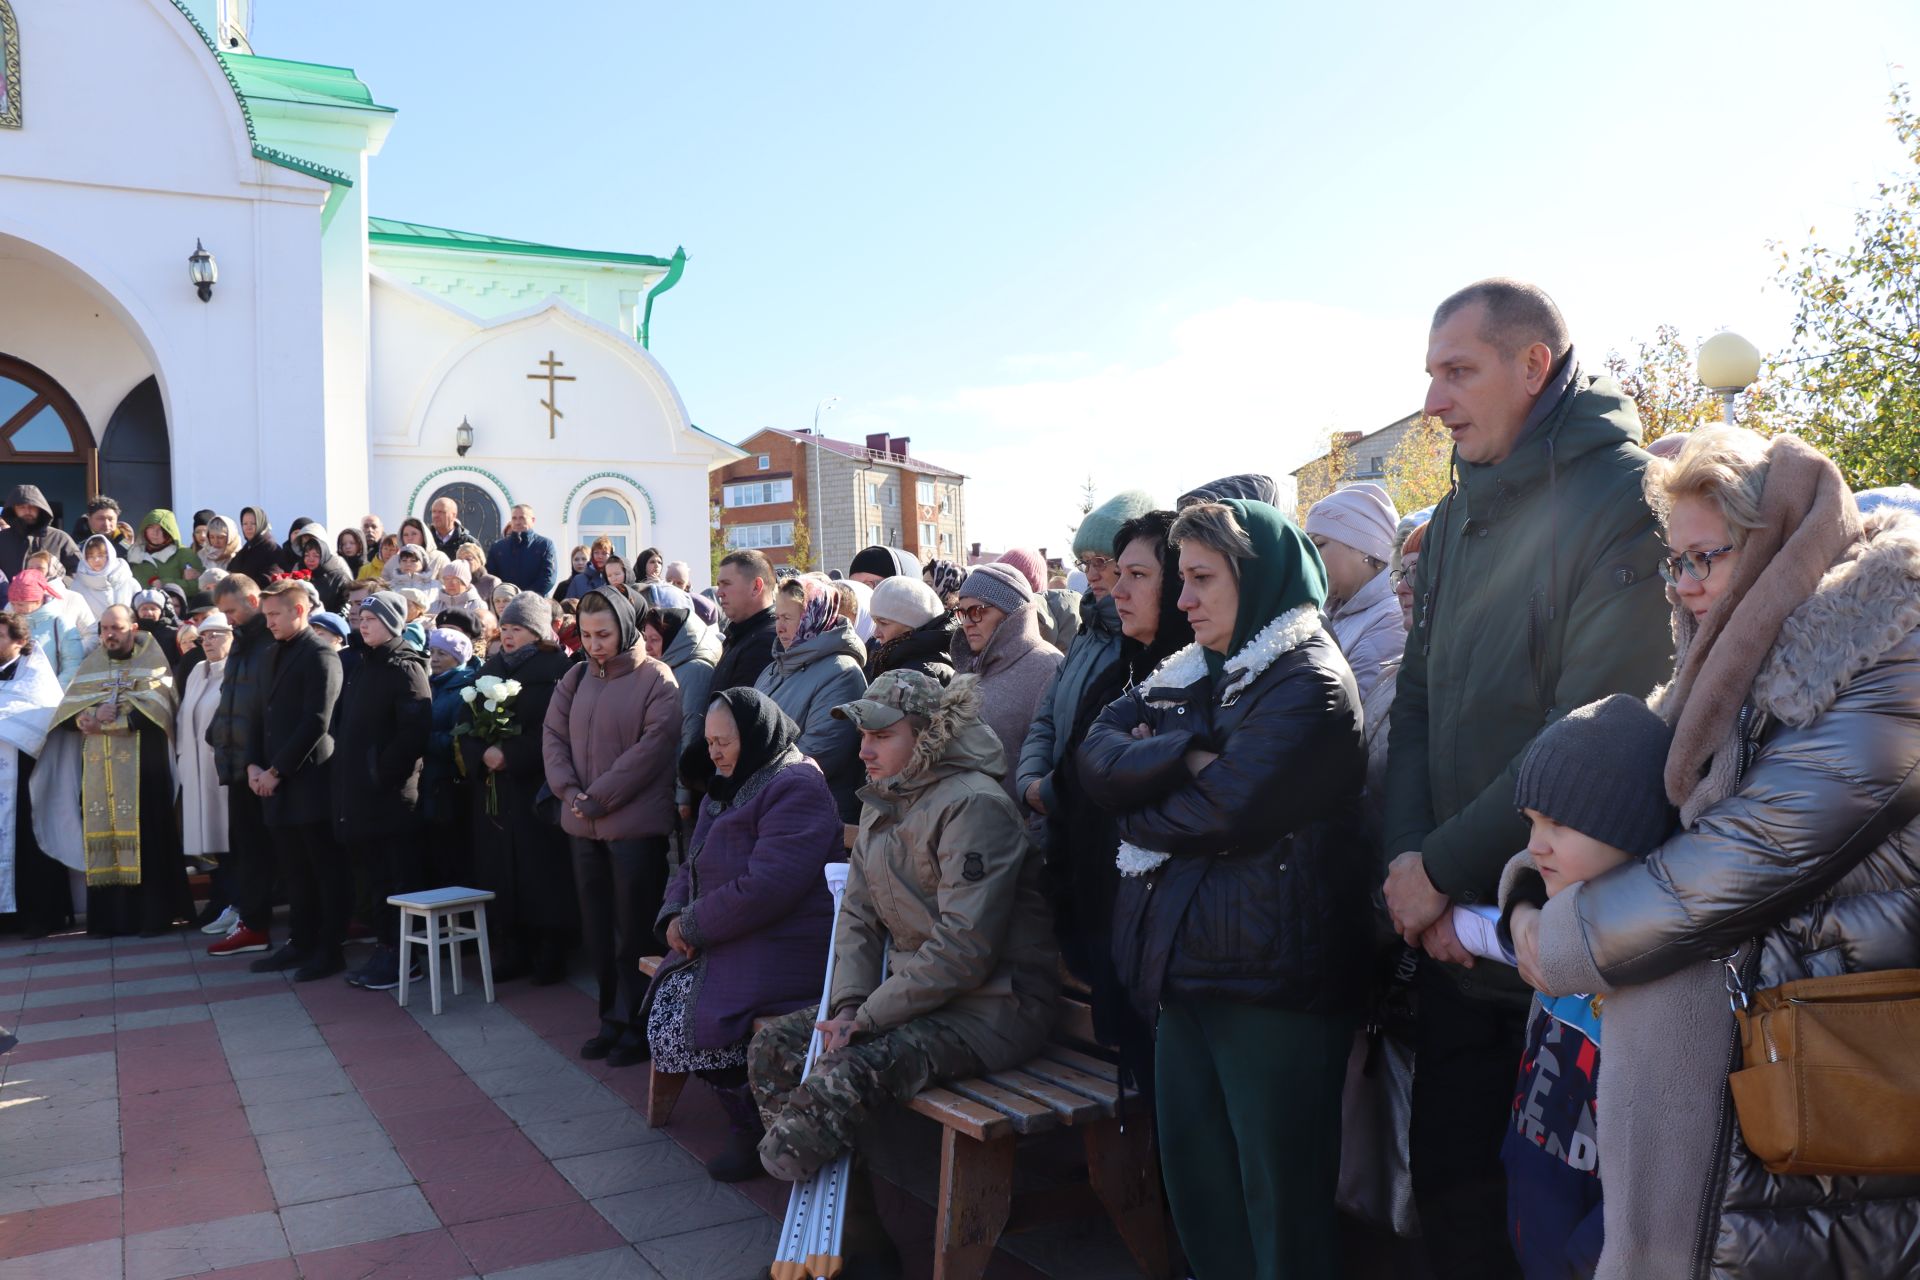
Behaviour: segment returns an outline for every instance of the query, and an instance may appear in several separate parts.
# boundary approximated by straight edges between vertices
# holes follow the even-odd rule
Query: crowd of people
[[[188,868],[210,870],[209,951],[308,982],[341,974],[356,936],[373,944],[345,981],[378,992],[400,982],[389,892],[459,883],[491,889],[496,977],[554,983],[583,952],[600,1011],[580,1056],[701,1076],[731,1121],[713,1177],[802,1179],[859,1143],[863,1126],[932,1082],[1020,1065],[1052,1035],[1064,991],[1086,1001],[1130,1099],[1153,1113],[1165,1193],[1191,1273],[1205,1280],[1343,1275],[1339,1214],[1359,1173],[1403,1185],[1428,1265],[1436,1277],[1844,1277],[1920,1272],[1920,1166],[1789,1172],[1753,1151],[1735,1009],[1792,981],[1920,968],[1920,507],[1911,490],[1854,495],[1833,463],[1797,438],[1719,427],[1643,444],[1634,401],[1582,364],[1560,312],[1536,286],[1490,279],[1448,297],[1433,317],[1426,408],[1453,436],[1452,487],[1434,509],[1402,514],[1378,485],[1349,484],[1294,521],[1263,474],[1228,475],[1164,501],[1129,490],[1084,517],[1066,576],[1026,548],[969,567],[872,546],[832,573],[780,570],[752,549],[726,554],[707,593],[653,548],[627,563],[604,538],[560,558],[527,507],[483,550],[445,497],[390,535],[374,516],[336,535],[303,519],[280,542],[265,511],[148,513],[131,526],[100,496],[71,536],[30,484],[8,494],[1,533],[0,906],[23,932],[158,933],[189,917]],[[1410,1009],[1407,1126],[1369,1148],[1353,1113],[1387,1004]],[[851,863],[837,915],[822,869]],[[812,1034],[823,1056],[801,1084]]]

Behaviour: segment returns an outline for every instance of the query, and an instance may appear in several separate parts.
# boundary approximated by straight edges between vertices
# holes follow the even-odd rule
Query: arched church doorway
[[[164,407],[156,377],[149,376],[132,390],[111,414],[100,449],[98,467],[100,490],[120,503],[124,518],[131,524],[149,509],[172,507],[171,453]]]
[[[70,530],[84,511],[84,503],[98,485],[97,460],[90,429],[74,398],[42,369],[0,352],[0,489],[29,484],[39,487],[53,509],[57,526]]]
[[[420,514],[424,521],[434,501],[446,496],[457,504],[459,520],[479,543],[483,551],[501,536],[503,525],[502,513],[496,501],[486,489],[468,482],[453,482],[433,490]]]

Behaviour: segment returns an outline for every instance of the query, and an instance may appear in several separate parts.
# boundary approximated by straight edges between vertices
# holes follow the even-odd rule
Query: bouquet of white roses
[[[481,677],[460,692],[460,697],[468,705],[470,718],[455,727],[454,736],[471,736],[490,746],[521,734],[521,726],[512,718],[511,703],[521,690],[519,681],[490,675]],[[486,781],[486,811],[489,816],[498,816],[496,771],[488,770]]]

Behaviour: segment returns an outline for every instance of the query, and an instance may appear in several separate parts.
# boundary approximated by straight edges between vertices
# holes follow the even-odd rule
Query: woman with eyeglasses
[[[1026,577],[1009,565],[994,563],[974,566],[960,586],[954,610],[968,656],[965,670],[980,677],[981,719],[992,729],[1006,750],[1008,769],[1000,781],[1017,805],[1024,803],[1017,791],[1015,761],[1043,697],[1063,656],[1042,638],[1038,618],[1039,604]]]
[[[1862,514],[1835,464],[1796,437],[1718,428],[1694,433],[1676,455],[1646,468],[1646,499],[1663,526],[1676,661],[1673,678],[1650,701],[1674,729],[1665,761],[1665,798],[1679,809],[1680,829],[1657,851],[1553,896],[1508,894],[1520,972],[1544,994],[1606,993],[1599,1173],[1606,1189],[1600,1277],[1693,1276],[1755,1279],[1920,1274],[1920,1185],[1913,1178],[1788,1176],[1769,1173],[1747,1146],[1733,1112],[1728,1072],[1743,1068],[1728,996],[1812,977],[1920,967],[1920,821],[1899,788],[1920,764],[1920,517],[1895,509]]]
[[[1304,530],[1320,554],[1328,575],[1327,607],[1332,634],[1350,664],[1363,701],[1380,681],[1383,665],[1398,659],[1405,647],[1406,631],[1387,571],[1400,518],[1387,491],[1376,484],[1362,483],[1347,486],[1318,501],[1308,513]]]

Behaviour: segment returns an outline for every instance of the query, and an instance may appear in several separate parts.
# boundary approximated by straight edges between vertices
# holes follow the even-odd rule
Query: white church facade
[[[349,70],[253,55],[246,44],[246,0],[0,0],[0,485],[39,484],[70,527],[88,493],[106,491],[128,511],[265,508],[280,529],[302,514],[337,530],[374,511],[391,526],[446,493],[478,535],[500,528],[512,503],[532,503],[542,531],[565,548],[603,532],[631,551],[654,544],[703,568],[710,534],[707,471],[745,455],[693,426],[670,378],[645,347],[654,301],[679,281],[685,257],[594,252],[375,218],[368,208],[368,166],[396,119]]]

